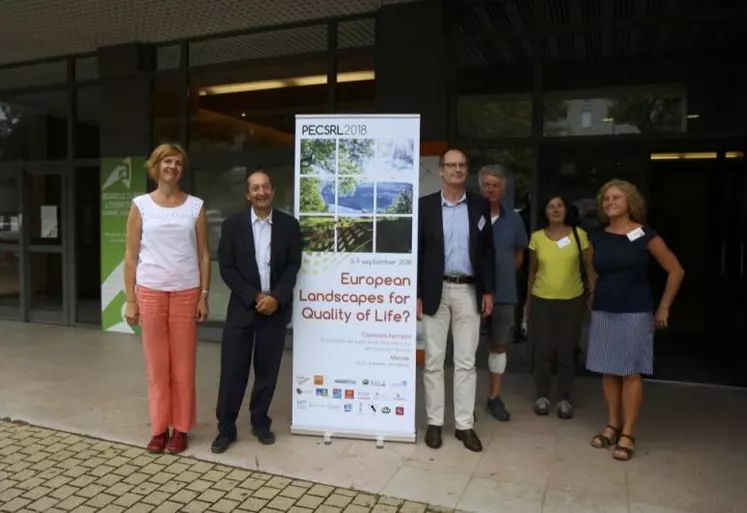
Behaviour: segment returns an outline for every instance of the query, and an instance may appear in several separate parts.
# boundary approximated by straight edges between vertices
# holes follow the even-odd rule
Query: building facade
[[[595,226],[595,193],[606,180],[623,177],[636,183],[648,199],[648,217],[682,261],[688,274],[667,333],[657,336],[657,378],[747,386],[747,379],[737,366],[740,342],[744,340],[747,293],[744,264],[747,223],[747,171],[745,162],[747,98],[739,50],[745,47],[745,5],[732,1],[700,2],[665,0],[466,0],[310,2],[200,1],[129,2],[126,10],[102,1],[86,12],[69,12],[62,0],[45,0],[34,13],[21,5],[0,20],[0,126],[0,318],[68,325],[99,326],[101,321],[101,165],[108,159],[143,159],[160,141],[180,142],[191,154],[185,189],[205,199],[214,258],[223,218],[246,207],[242,187],[247,172],[262,167],[275,178],[278,208],[293,210],[294,115],[317,113],[419,113],[422,121],[422,191],[438,188],[432,157],[449,145],[464,149],[475,172],[484,165],[501,164],[511,170],[511,202],[535,228],[542,214],[535,208],[549,192],[560,191],[575,203],[587,228]],[[218,339],[228,294],[215,271],[211,318],[202,336]],[[651,269],[657,293],[663,289],[663,273]]]

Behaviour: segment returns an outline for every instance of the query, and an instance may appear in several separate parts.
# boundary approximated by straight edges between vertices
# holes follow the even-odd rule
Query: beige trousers
[[[473,285],[444,283],[441,302],[437,311],[433,316],[424,315],[422,320],[425,339],[425,366],[424,379],[427,417],[429,425],[442,426],[444,422],[445,396],[444,381],[444,366],[448,333],[451,324],[454,349],[453,353],[454,373],[454,413],[456,429],[464,430],[473,428],[476,391],[476,352],[479,344],[481,319]]]

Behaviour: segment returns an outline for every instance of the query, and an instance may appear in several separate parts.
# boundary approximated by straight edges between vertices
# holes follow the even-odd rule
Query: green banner
[[[101,265],[102,327],[103,331],[127,333],[138,333],[139,329],[133,329],[124,320],[124,311],[126,299],[123,274],[127,218],[133,198],[146,192],[146,173],[144,157],[128,157],[124,158],[102,158],[101,173],[101,246],[100,257]]]

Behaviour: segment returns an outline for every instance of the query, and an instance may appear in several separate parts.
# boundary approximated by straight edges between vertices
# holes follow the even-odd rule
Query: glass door
[[[0,318],[18,319],[23,318],[22,300],[22,267],[23,261],[21,257],[22,236],[21,227],[21,169],[0,163]]]
[[[26,277],[29,320],[37,322],[68,323],[69,302],[66,297],[66,292],[70,290],[69,278],[72,273],[66,271],[68,260],[66,253],[69,244],[67,234],[69,229],[67,191],[69,178],[65,168],[57,165],[27,166],[24,188],[26,199],[26,216],[25,231],[28,242],[26,260],[28,267]]]
[[[687,274],[672,311],[669,328],[657,334],[655,346],[655,379],[718,384],[734,386],[747,386],[747,377],[742,370],[739,356],[744,339],[745,287],[744,251],[747,216],[744,200],[747,189],[743,159],[735,158],[737,152],[682,152],[680,157],[651,161],[650,222],[677,256]],[[655,298],[660,297],[665,285],[666,275],[652,263],[652,280]]]

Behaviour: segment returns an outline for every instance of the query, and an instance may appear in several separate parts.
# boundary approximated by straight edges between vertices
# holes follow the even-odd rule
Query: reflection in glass
[[[374,69],[374,57],[372,53],[368,54],[340,57],[337,64],[338,76],[335,92],[335,113],[376,113],[376,89]],[[362,74],[370,79],[353,81],[345,79],[356,74]]]
[[[100,154],[100,123],[101,87],[87,87],[77,90],[75,133],[75,149],[77,157],[89,158],[98,157]]]
[[[62,255],[58,253],[43,253],[31,252],[29,260],[30,265],[31,303],[31,310],[60,312],[63,308],[63,286]]]
[[[0,243],[7,242],[18,242],[20,238],[20,215],[18,181],[18,174],[15,172],[7,172],[0,169]]]
[[[60,211],[62,182],[62,176],[57,174],[39,175],[32,174],[29,178],[30,212],[30,231],[32,244],[48,244],[57,245],[61,244],[61,228],[60,224],[62,216]]]
[[[615,90],[602,90],[594,92],[573,91],[560,93],[549,93],[545,96],[544,113],[544,136],[581,136],[626,135],[687,132],[686,94],[681,86],[660,85],[656,86],[633,87]]]
[[[65,90],[15,96],[10,98],[0,98],[0,161],[35,160],[59,160],[67,157],[67,134],[68,98]]]
[[[75,231],[77,282],[77,322],[96,325],[100,324],[101,314],[100,242],[100,197],[99,168],[76,168],[75,177]]]
[[[208,77],[191,79],[189,100],[190,138],[189,146],[191,151],[242,151],[258,149],[289,148],[294,147],[295,115],[326,112],[328,105],[328,88],[326,83],[327,63],[312,61],[290,65],[279,65],[225,72],[219,76],[212,74]]]
[[[185,87],[181,77],[178,73],[158,74],[154,82],[153,93],[153,128],[154,146],[166,142],[180,142],[180,119],[182,114],[181,110],[180,93],[185,94]]]
[[[21,286],[20,277],[19,250],[0,250],[0,308],[5,307],[16,308],[20,307],[20,290]]]
[[[530,97],[518,97],[495,95],[464,95],[459,97],[457,109],[458,133],[460,137],[470,138],[521,137],[531,136],[532,112],[532,102]]]

